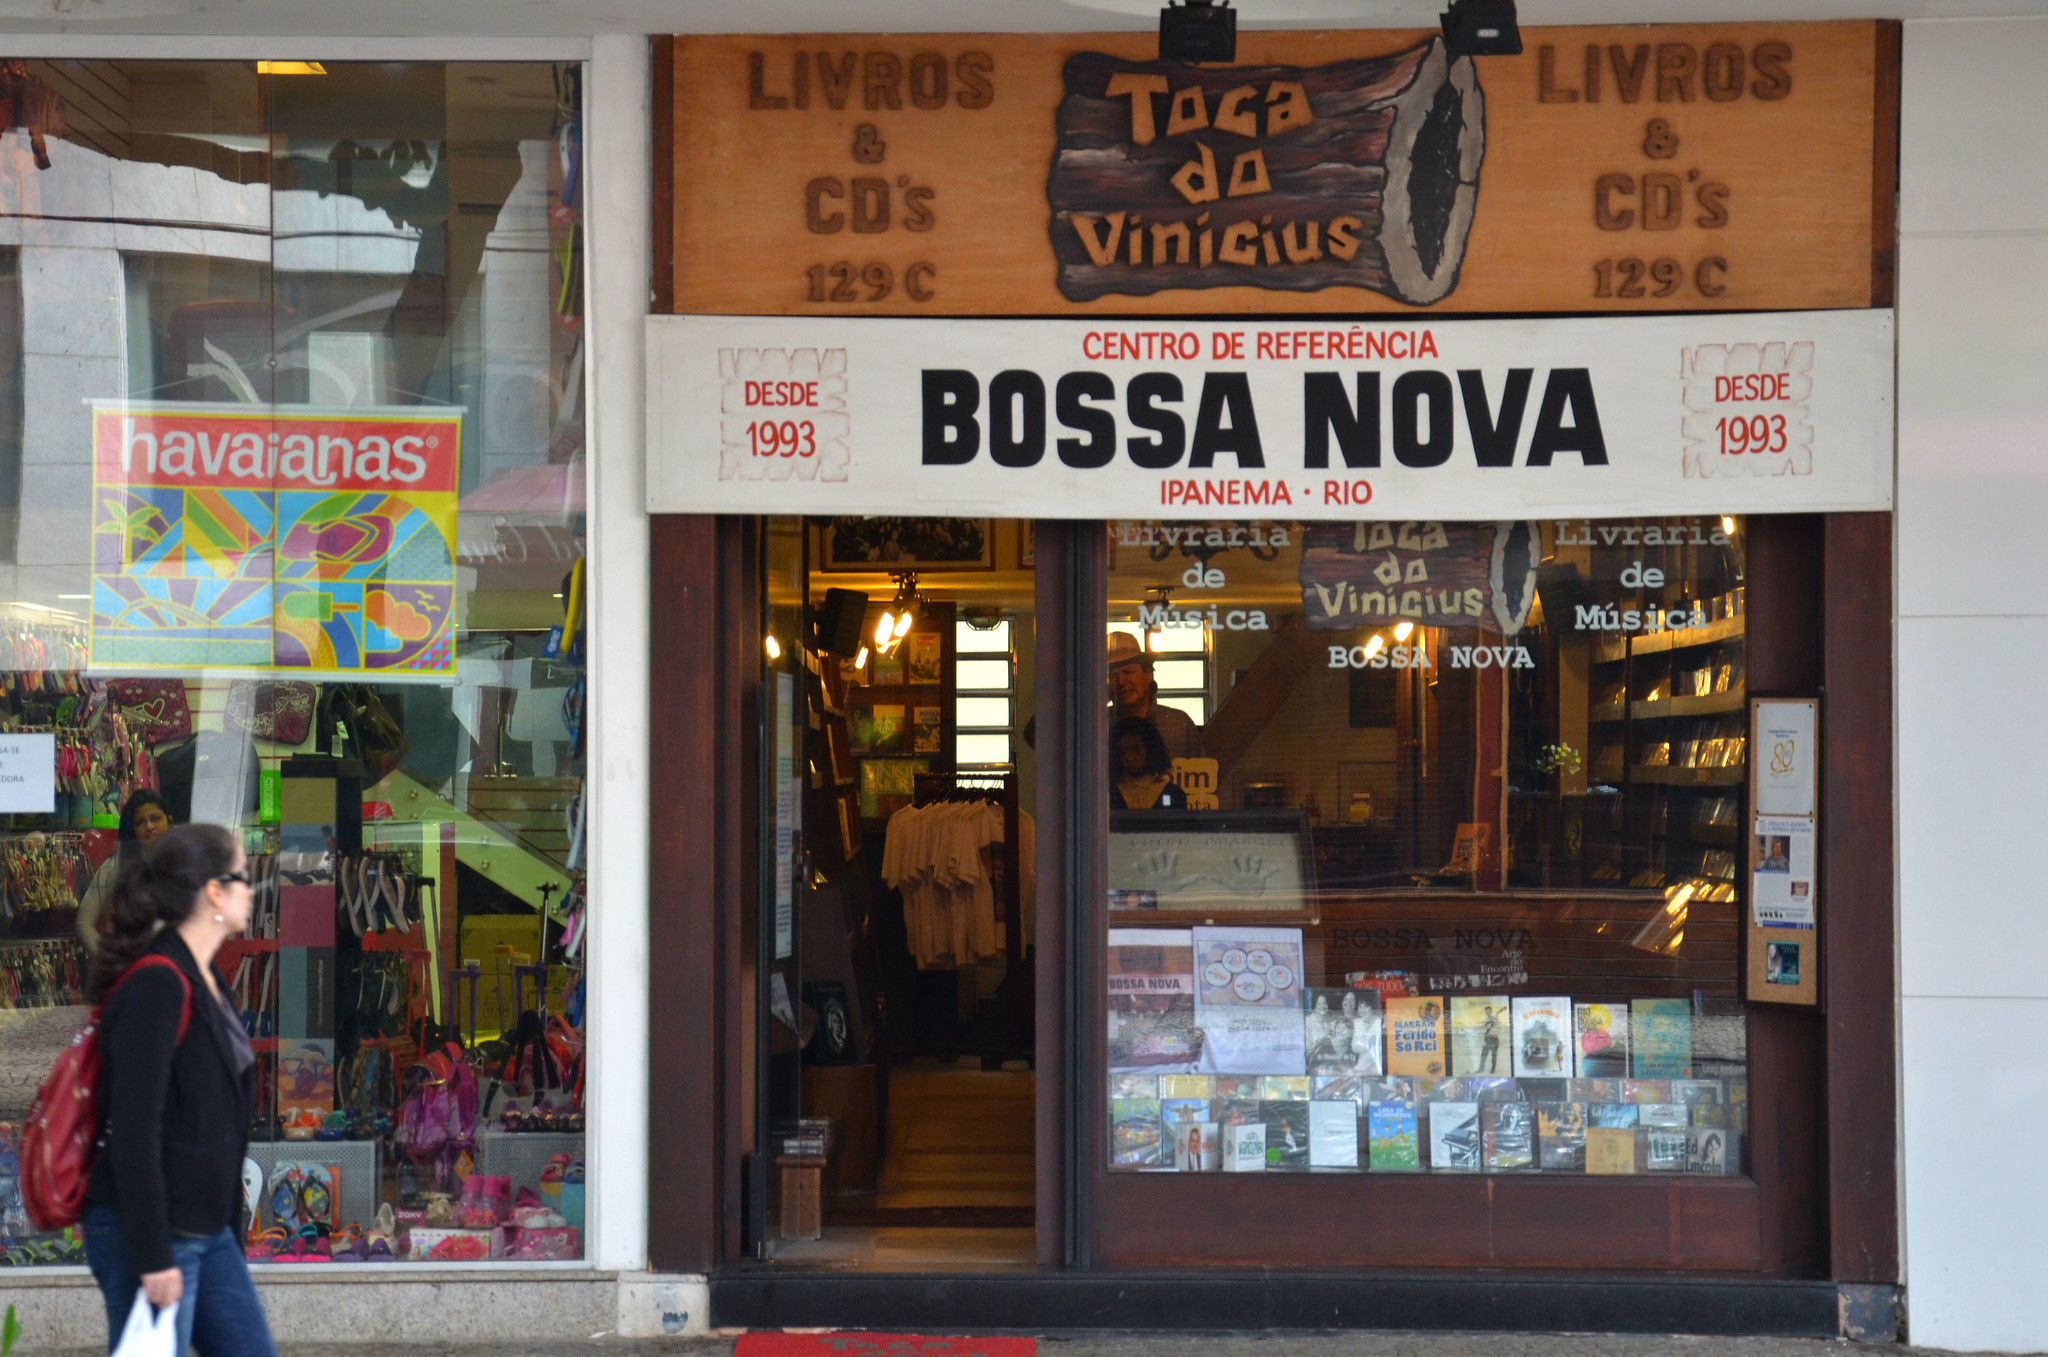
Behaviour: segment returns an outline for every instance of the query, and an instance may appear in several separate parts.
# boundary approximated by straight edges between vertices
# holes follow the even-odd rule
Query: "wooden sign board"
[[[1754,697],[1750,703],[1749,760],[1750,788],[1745,880],[1746,994],[1751,1001],[1812,1006],[1819,1003],[1820,951],[1818,733],[1818,698]]]
[[[687,314],[1021,315],[1456,311],[1501,313],[1819,309],[1888,305],[1897,29],[1860,21],[1527,29],[1521,57],[1452,58],[1430,31],[1243,32],[1234,67],[1159,63],[1152,34],[677,36],[658,59],[657,169],[659,310]]]

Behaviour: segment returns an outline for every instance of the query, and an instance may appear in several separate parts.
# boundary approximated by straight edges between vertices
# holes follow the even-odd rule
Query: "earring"
[[[213,916],[213,921],[218,924],[225,924],[224,916],[217,911]]]

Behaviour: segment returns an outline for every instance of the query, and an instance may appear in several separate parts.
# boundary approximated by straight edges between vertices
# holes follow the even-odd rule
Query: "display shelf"
[[[271,1178],[279,1163],[300,1163],[313,1164],[340,1171],[339,1219],[343,1223],[355,1222],[366,1226],[372,1221],[381,1198],[379,1147],[375,1140],[357,1141],[283,1141],[250,1143],[247,1154],[263,1173],[265,1189],[258,1206],[265,1226],[276,1223],[269,1204]]]
[[[1589,713],[1590,720],[1597,722],[1609,722],[1626,720],[1630,714],[1628,704],[1617,702],[1592,707]],[[1640,706],[1645,704],[1635,704]]]
[[[1692,786],[1739,786],[1745,781],[1745,769],[1741,766],[1725,768],[1693,768],[1637,765],[1629,768],[1629,781],[1643,785]]]
[[[1745,616],[1734,616],[1710,622],[1704,626],[1665,630],[1628,638],[1628,650],[1633,655],[1646,655],[1693,648],[1740,638],[1745,634]]]
[[[1642,700],[1629,703],[1629,714],[1636,719],[1660,719],[1733,713],[1746,710],[1746,694],[1740,690],[1696,696],[1679,696],[1656,701]]]

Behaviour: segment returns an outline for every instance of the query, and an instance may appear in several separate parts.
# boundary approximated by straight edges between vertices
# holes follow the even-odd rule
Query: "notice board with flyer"
[[[1748,841],[1747,997],[1753,1001],[1812,1006],[1818,1003],[1820,901],[1818,887],[1818,698],[1755,698],[1750,702],[1750,833]]]

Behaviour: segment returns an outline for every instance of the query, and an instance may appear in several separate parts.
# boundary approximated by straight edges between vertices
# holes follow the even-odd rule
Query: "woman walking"
[[[171,828],[154,839],[118,879],[91,975],[90,999],[103,1003],[99,1099],[104,1135],[88,1187],[83,1225],[88,1261],[106,1300],[111,1348],[119,1339],[139,1288],[158,1308],[177,1304],[177,1353],[194,1347],[202,1357],[275,1357],[272,1337],[252,1283],[238,1231],[242,1201],[241,1174],[254,1091],[254,1054],[212,963],[222,941],[243,931],[253,902],[244,855],[235,835],[220,826],[195,824]],[[171,959],[176,969],[153,964],[114,988],[136,959],[151,952]]]

